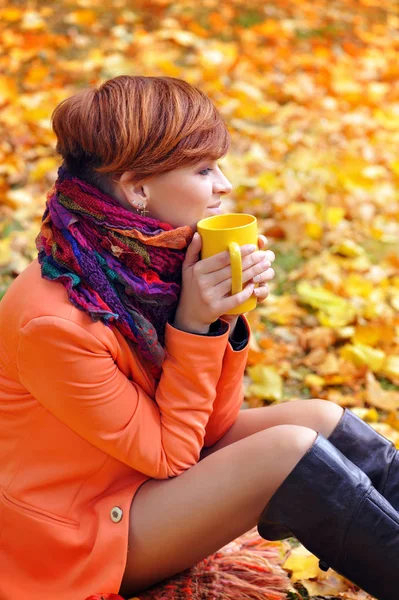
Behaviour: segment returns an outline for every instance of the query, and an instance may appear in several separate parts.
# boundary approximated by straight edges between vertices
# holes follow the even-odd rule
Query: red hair
[[[209,98],[202,91],[183,80],[170,77],[118,76],[105,82],[98,88],[87,88],[66,99],[57,106],[52,115],[52,125],[57,138],[56,151],[62,155],[67,167],[76,175],[85,179],[103,180],[102,175],[120,176],[124,171],[133,171],[137,182],[150,176],[193,164],[205,158],[215,160],[226,154],[230,144],[230,137],[223,119]]]

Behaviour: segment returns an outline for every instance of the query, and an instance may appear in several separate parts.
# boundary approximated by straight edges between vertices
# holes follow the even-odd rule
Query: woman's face
[[[190,166],[176,169],[163,174],[153,176],[138,184],[129,186],[127,172],[123,174],[118,186],[118,198],[123,201],[119,192],[123,191],[126,202],[122,202],[124,206],[132,210],[137,209],[139,204],[143,204],[148,212],[146,216],[168,223],[174,227],[189,225],[194,228],[199,220],[206,217],[221,213],[221,196],[232,191],[231,184],[221,171],[216,161],[204,160]]]

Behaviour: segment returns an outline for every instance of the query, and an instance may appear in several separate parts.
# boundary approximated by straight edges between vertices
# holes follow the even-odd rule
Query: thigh
[[[235,423],[219,442],[208,448],[204,448],[201,453],[201,459],[226,446],[260,431],[283,424],[297,425],[310,428],[322,434],[328,438],[338,423],[343,414],[343,409],[332,402],[320,399],[310,399],[292,401],[265,407],[241,410]]]
[[[205,458],[179,476],[166,480],[151,480],[142,485],[136,494],[131,505],[128,559],[120,593],[128,598],[164,579],[190,567],[255,526],[260,514],[272,495],[314,441],[316,433],[309,429],[296,426],[284,425],[259,432],[226,447]]]

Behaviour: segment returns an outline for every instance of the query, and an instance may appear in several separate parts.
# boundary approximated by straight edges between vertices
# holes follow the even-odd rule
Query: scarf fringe
[[[255,528],[196,565],[176,576],[141,593],[139,597],[130,600],[275,600],[286,600],[288,590],[292,587],[287,573],[281,567],[282,557],[281,544],[264,540],[260,537]],[[92,596],[85,600],[124,600],[121,596],[113,594],[101,594]]]

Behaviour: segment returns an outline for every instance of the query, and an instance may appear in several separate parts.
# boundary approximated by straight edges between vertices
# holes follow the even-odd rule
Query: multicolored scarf
[[[60,281],[67,290],[70,302],[88,314],[95,321],[101,320],[109,327],[112,322],[127,339],[132,341],[143,357],[149,361],[149,367],[155,378],[159,380],[164,354],[164,335],[166,323],[175,314],[181,287],[181,274],[185,251],[195,232],[189,226],[174,228],[170,225],[132,212],[120,205],[118,201],[87,182],[71,175],[64,166],[59,168],[57,181],[47,195],[46,209],[43,215],[41,229],[36,239],[36,245],[43,278]]]

